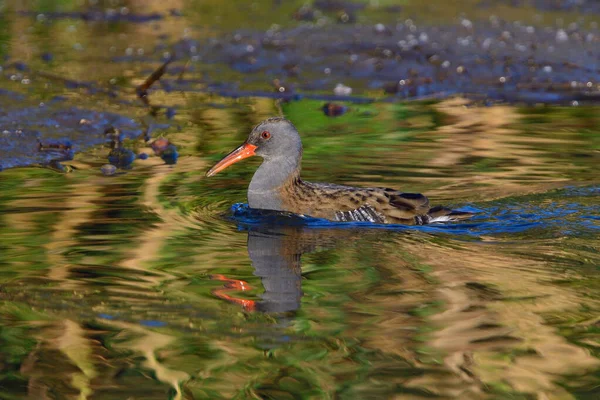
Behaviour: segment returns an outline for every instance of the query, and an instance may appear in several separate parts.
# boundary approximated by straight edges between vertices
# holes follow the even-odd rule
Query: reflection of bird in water
[[[254,274],[260,278],[265,291],[261,296],[262,300],[258,301],[236,298],[232,292],[250,290],[250,285],[243,281],[228,278],[222,275],[212,275],[213,279],[220,280],[225,282],[224,288],[213,292],[216,296],[240,305],[248,311],[259,311],[269,313],[280,313],[294,311],[299,308],[302,295],[301,258],[303,254],[331,247],[341,240],[346,240],[358,237],[359,233],[355,230],[339,229],[312,229],[304,226],[278,225],[251,227],[248,232],[248,253],[255,270]]]
[[[380,223],[423,224],[464,219],[472,217],[472,213],[453,211],[444,207],[430,207],[428,198],[421,194],[413,193],[404,193],[390,188],[362,188],[323,183],[312,183],[300,179],[300,166],[302,154],[302,143],[296,128],[284,118],[271,118],[262,122],[253,129],[245,143],[225,157],[208,172],[206,176],[211,176],[245,158],[255,155],[261,156],[264,160],[254,175],[248,190],[248,201],[251,208],[285,211],[336,221],[359,221]]]

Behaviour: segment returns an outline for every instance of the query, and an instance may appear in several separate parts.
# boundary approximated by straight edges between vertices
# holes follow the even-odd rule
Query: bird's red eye
[[[269,139],[271,136],[270,132],[266,131],[264,131],[261,133],[261,137],[264,139]]]

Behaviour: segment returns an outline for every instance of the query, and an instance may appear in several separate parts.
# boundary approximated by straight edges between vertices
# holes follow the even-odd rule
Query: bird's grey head
[[[256,126],[251,132],[247,140],[240,146],[231,152],[212,168],[207,172],[207,176],[212,176],[231,165],[249,157],[256,155],[261,157],[266,161],[271,161],[280,167],[282,167],[286,165],[293,169],[299,167],[302,151],[302,146],[300,137],[296,129],[292,123],[284,118],[277,117],[267,119]]]
[[[255,154],[267,160],[281,157],[298,158],[302,152],[302,143],[298,132],[294,125],[285,118],[276,117],[267,119],[256,126],[251,132],[246,143],[256,146]]]

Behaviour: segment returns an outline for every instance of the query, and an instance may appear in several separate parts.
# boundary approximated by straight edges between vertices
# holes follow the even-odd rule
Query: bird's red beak
[[[225,169],[231,165],[246,158],[256,155],[255,152],[257,146],[247,143],[241,144],[241,146],[234,150],[225,157],[209,170],[206,174],[207,177],[210,177]]]

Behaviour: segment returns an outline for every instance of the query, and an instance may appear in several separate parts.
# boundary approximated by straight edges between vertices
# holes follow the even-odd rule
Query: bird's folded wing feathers
[[[354,221],[359,222],[385,223],[385,217],[376,211],[375,211],[370,205],[366,204],[354,210],[346,211],[338,211],[334,214],[337,221],[346,222]]]
[[[415,193],[396,193],[391,195],[390,196],[390,204],[396,208],[410,212],[411,211],[418,215],[425,214],[429,211],[429,201],[427,197],[421,194]]]

